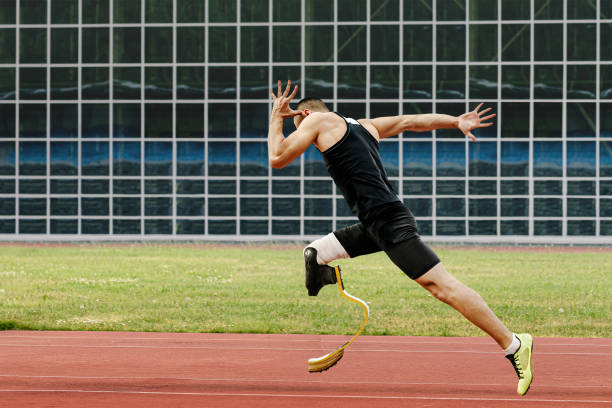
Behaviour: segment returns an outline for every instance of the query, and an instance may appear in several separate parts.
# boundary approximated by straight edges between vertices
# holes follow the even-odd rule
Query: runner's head
[[[321,99],[311,97],[307,97],[299,101],[297,105],[296,110],[300,110],[304,111],[304,115],[294,116],[293,120],[296,128],[298,128],[302,120],[312,112],[329,112],[329,109]]]

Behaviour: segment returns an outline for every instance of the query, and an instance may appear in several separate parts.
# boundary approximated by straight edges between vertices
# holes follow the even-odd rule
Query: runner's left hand
[[[479,112],[479,109],[482,107],[483,103],[481,103],[472,111],[459,116],[458,129],[462,131],[465,135],[470,137],[472,141],[476,141],[476,137],[470,132],[473,130],[479,128],[491,126],[495,123],[491,122],[484,122],[496,116],[496,114],[491,114],[487,116],[483,117],[481,116],[493,109],[490,107],[485,109]]]
[[[296,95],[298,88],[297,84],[294,88],[293,92],[289,96],[289,92],[291,87],[291,80],[289,80],[284,92],[281,93],[282,89],[280,80],[278,80],[278,88],[276,96],[272,90],[270,92],[274,100],[273,105],[272,114],[280,115],[283,119],[293,117],[299,115],[303,115],[303,111],[297,111],[290,108],[289,103]]]

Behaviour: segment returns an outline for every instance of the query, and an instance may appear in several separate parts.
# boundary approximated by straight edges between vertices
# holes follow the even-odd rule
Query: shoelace
[[[520,363],[519,359],[517,354],[510,356],[506,356],[510,361],[512,364],[519,379],[523,379],[524,377],[523,370],[520,364]]]

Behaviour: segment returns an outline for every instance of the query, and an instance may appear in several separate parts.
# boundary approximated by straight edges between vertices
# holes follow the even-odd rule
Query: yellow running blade
[[[335,272],[339,289],[342,296],[362,306],[364,310],[364,320],[356,334],[347,342],[334,351],[323,356],[322,357],[312,358],[308,360],[309,372],[322,372],[334,366],[344,355],[344,349],[350,345],[362,331],[369,317],[369,308],[366,302],[352,295],[345,291],[340,272],[340,266],[335,266]]]
[[[344,354],[344,348],[340,348],[324,356],[316,358],[312,358],[308,360],[309,372],[321,372],[326,370],[332,367],[342,358]]]

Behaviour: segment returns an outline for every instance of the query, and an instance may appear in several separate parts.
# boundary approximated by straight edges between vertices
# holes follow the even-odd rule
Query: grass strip
[[[304,286],[303,261],[299,247],[222,246],[142,245],[109,246],[92,244],[68,247],[0,246],[0,330],[19,328],[48,330],[105,330],[138,331],[352,334],[362,319],[362,310],[342,299],[335,287],[325,287],[317,297],[309,297]],[[450,272],[479,292],[511,330],[532,332],[535,336],[610,337],[612,333],[612,278],[609,268],[612,263],[612,252],[531,252],[472,250],[440,247],[435,249]],[[340,262],[347,291],[371,303],[371,316],[363,334],[378,335],[474,336],[483,334],[451,308],[435,299],[399,271],[383,253]]]

